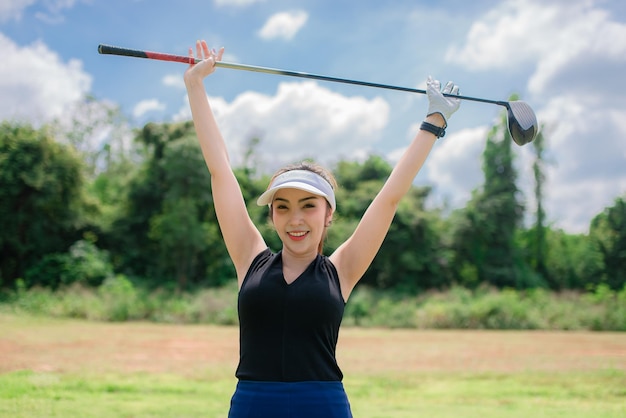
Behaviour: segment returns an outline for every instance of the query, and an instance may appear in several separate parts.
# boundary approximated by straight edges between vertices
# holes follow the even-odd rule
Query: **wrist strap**
[[[431,124],[427,122],[422,122],[421,127],[420,125],[420,130],[424,130],[429,132],[433,134],[438,138],[440,138],[444,137],[446,132],[444,127],[439,127],[435,125]]]

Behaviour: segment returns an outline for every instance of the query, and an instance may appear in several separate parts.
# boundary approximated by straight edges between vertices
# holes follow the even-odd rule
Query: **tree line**
[[[100,151],[107,158],[101,159],[75,145],[79,136],[74,131],[71,141],[63,141],[49,127],[35,128],[25,123],[3,122],[0,126],[0,288],[13,289],[17,284],[55,289],[77,283],[96,287],[109,277],[120,274],[145,287],[187,290],[202,287],[219,287],[236,277],[218,229],[212,201],[210,176],[201,155],[192,122],[148,124],[135,132],[133,156],[105,145]],[[465,207],[447,214],[442,208],[429,209],[425,206],[432,189],[414,186],[400,204],[386,240],[362,281],[371,287],[415,294],[425,290],[460,285],[471,289],[486,284],[499,288],[589,289],[602,285],[618,290],[626,286],[626,195],[616,197],[614,204],[593,218],[587,234],[571,234],[547,225],[543,204],[545,139],[541,133],[532,145],[534,152],[535,207],[526,207],[518,189],[513,147],[504,116],[488,133],[482,163],[484,179]],[[340,187],[337,192],[338,214],[330,230],[324,252],[330,253],[347,238],[393,168],[383,157],[372,154],[364,161],[341,160],[332,168]],[[263,139],[252,139],[242,165],[234,169],[253,220],[272,249],[279,250],[280,243],[268,220],[267,208],[256,206],[255,199],[267,186],[271,173],[260,173],[254,162],[254,147]],[[533,214],[534,225],[523,225],[525,213]],[[97,160],[105,161],[100,167],[93,166]]]

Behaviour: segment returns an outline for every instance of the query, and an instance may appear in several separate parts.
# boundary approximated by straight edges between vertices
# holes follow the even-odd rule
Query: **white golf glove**
[[[439,113],[444,117],[446,126],[447,126],[447,122],[450,117],[460,106],[460,99],[445,96],[442,94],[450,94],[459,95],[459,87],[455,85],[450,81],[446,84],[442,92],[440,82],[429,76],[427,80],[427,94],[429,102],[428,115]]]

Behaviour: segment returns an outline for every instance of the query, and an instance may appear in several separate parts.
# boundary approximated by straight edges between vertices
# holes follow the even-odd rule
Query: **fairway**
[[[430,331],[342,328],[340,336],[338,359],[346,377],[344,381],[355,417],[542,417],[626,417],[626,333],[495,331]],[[0,314],[0,416],[23,417],[225,417],[235,383],[234,373],[238,355],[238,331],[236,327],[226,327],[140,323],[103,323],[35,318]]]

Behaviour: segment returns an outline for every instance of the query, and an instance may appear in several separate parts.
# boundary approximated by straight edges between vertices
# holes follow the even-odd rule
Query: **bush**
[[[155,292],[149,297],[150,311],[148,318],[157,322],[176,323],[199,323],[223,325],[234,325],[238,323],[237,304],[237,286],[235,281],[227,286],[200,290],[194,293],[178,294],[166,293],[162,291]]]
[[[27,284],[31,286],[44,286],[56,289],[60,286],[69,285],[78,282],[90,286],[99,286],[108,278],[113,276],[113,268],[107,252],[96,247],[93,243],[86,240],[79,240],[72,245],[67,253],[58,253],[48,254],[26,271],[25,276]]]
[[[237,304],[237,300],[236,295],[237,291],[235,282],[233,282],[234,286],[228,286],[220,288],[203,290],[197,293],[190,303],[190,310],[194,322],[205,323],[212,323],[220,325],[234,325],[238,323]]]
[[[370,314],[372,307],[375,303],[374,292],[369,288],[365,286],[361,286],[358,290],[353,292],[345,308],[344,315],[344,323],[359,326],[363,324],[363,323]]]
[[[418,296],[403,296],[389,292],[377,291],[364,286],[356,288],[345,307],[344,326],[434,329],[521,329],[626,331],[626,288],[617,292],[605,286],[598,286],[587,293],[573,292],[552,293],[542,289],[526,291],[505,290],[483,287],[472,290],[457,286],[444,291],[431,291]],[[237,287],[234,281],[225,287],[204,289],[191,293],[184,293],[162,290],[149,292],[134,285],[127,277],[119,275],[106,279],[99,288],[90,288],[78,282],[55,291],[38,287],[27,289],[23,281],[17,281],[17,288],[0,306],[4,309],[40,315],[110,321],[144,320],[171,323],[234,325],[238,323],[237,306]]]
[[[626,330],[626,288],[617,293],[606,287],[598,287],[589,293],[569,292],[555,293],[540,289],[521,291],[510,289],[499,290],[485,286],[472,290],[457,285],[445,291],[431,291],[416,297],[401,297],[363,287],[355,289],[346,309],[346,325],[378,326],[428,329],[534,329],[557,330]]]
[[[599,331],[617,330],[618,331],[626,331],[626,285],[618,292],[613,290],[606,284],[600,284],[590,292],[584,298],[593,309],[594,315],[590,316],[584,324],[591,329]]]
[[[24,279],[16,279],[16,289],[14,294],[9,296],[7,300],[15,310],[24,311],[35,314],[47,314],[50,310],[55,301],[55,297],[49,289],[37,287],[27,290]]]
[[[371,326],[397,328],[417,328],[416,305],[416,301],[411,299],[401,300],[397,300],[392,297],[384,297],[379,300],[371,317],[367,323]]]
[[[98,294],[103,303],[105,319],[112,321],[125,321],[131,319],[142,319],[145,309],[142,309],[142,304],[137,292],[131,281],[123,275],[116,276],[107,278],[98,289]]]
[[[50,316],[59,317],[67,317],[79,319],[100,320],[108,320],[104,313],[104,306],[103,302],[92,289],[86,287],[77,282],[67,287],[58,290],[52,295],[56,297],[57,302],[51,304]]]

